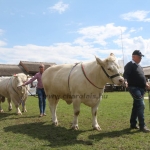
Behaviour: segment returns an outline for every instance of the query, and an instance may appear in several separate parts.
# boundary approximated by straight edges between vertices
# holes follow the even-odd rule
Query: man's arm
[[[133,64],[129,63],[124,67],[124,74],[123,72],[124,82],[125,86],[128,87],[128,83],[127,80],[128,80],[130,75],[132,71],[132,65]]]
[[[37,74],[28,81],[24,83],[23,83],[22,87],[23,86],[27,85],[31,83],[35,80],[37,79]]]

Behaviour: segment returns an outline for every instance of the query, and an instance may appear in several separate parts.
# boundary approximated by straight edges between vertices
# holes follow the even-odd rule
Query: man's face
[[[138,64],[138,62],[139,64],[142,58],[142,56],[136,55],[132,55],[133,60]]]
[[[44,67],[40,66],[39,69],[42,74],[44,71]]]

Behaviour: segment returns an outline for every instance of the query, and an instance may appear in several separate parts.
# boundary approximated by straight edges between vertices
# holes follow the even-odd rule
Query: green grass
[[[59,124],[58,128],[52,125],[51,116],[48,106],[48,101],[47,104],[46,111],[47,115],[39,119],[38,99],[33,97],[28,97],[27,104],[26,102],[28,112],[23,114],[22,116],[18,116],[14,113],[16,112],[15,108],[10,112],[6,111],[8,106],[7,102],[3,103],[2,106],[5,112],[0,114],[0,150],[51,150],[102,150],[146,150],[150,149],[150,133],[143,133],[136,130],[129,130],[129,124],[130,114],[132,106],[132,99],[128,92],[112,92],[103,94],[108,96],[102,100],[99,106],[98,115],[98,121],[102,129],[101,131],[92,130],[91,111],[90,107],[81,104],[81,111],[79,117],[79,130],[75,131],[70,129],[70,127],[73,117],[73,110],[72,105],[68,105],[62,100],[58,103],[57,113]],[[146,107],[145,110],[145,121],[148,127],[150,127],[150,115],[149,106],[148,100],[145,100]]]

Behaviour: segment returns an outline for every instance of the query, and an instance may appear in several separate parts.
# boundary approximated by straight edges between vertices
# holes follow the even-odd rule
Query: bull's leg
[[[49,103],[49,107],[52,115],[52,121],[55,126],[58,126],[57,113],[56,115],[57,106],[59,99],[56,99],[48,98]]]
[[[29,95],[26,95],[22,102],[22,112],[27,112],[26,108],[26,104],[27,96]]]
[[[22,112],[27,112],[26,107],[26,100],[23,100],[22,105]]]
[[[73,105],[74,113],[74,117],[73,122],[71,128],[75,130],[78,130],[79,129],[78,124],[78,116],[80,112],[80,102],[77,100],[73,100]]]
[[[11,111],[12,109],[11,99],[9,98],[7,98],[8,104],[8,111]]]
[[[91,108],[92,114],[92,125],[93,129],[95,129],[99,131],[100,129],[101,131],[101,129],[97,121],[97,113],[98,107],[100,100],[95,106]]]
[[[19,104],[15,104],[16,109],[16,113],[19,115],[23,115],[22,114],[19,108]]]
[[[16,112],[18,115],[22,115],[21,110],[20,112],[19,105],[20,105],[16,99],[14,98],[16,97],[11,96],[11,98],[16,108]]]

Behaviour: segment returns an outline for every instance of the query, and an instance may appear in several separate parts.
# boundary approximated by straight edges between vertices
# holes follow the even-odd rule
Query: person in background
[[[146,132],[150,132],[150,131],[146,126],[144,119],[144,111],[145,107],[144,100],[144,95],[146,91],[146,88],[150,88],[147,82],[142,68],[139,64],[141,61],[142,57],[144,57],[144,55],[139,51],[141,50],[135,50],[132,54],[132,61],[128,62],[125,66],[124,69],[124,73],[123,75],[125,80],[125,84],[129,91],[133,99],[133,105],[130,120],[130,128],[133,129],[140,129],[140,131]],[[137,126],[137,118],[139,122],[139,126]]]
[[[32,86],[32,82],[37,79],[38,83],[37,84],[37,93],[39,101],[39,105],[40,113],[39,117],[46,116],[45,110],[46,106],[46,96],[43,86],[41,78],[42,77],[42,73],[43,73],[45,68],[43,64],[40,64],[39,68],[39,72],[35,74],[35,76],[28,81],[23,84],[23,86],[27,85],[31,83]]]

